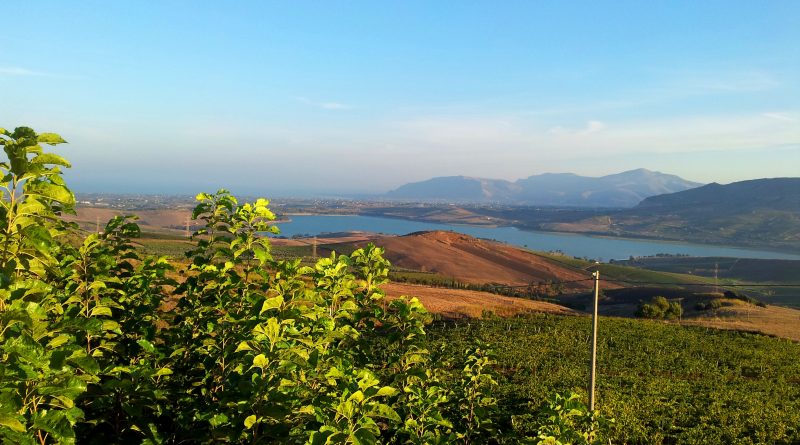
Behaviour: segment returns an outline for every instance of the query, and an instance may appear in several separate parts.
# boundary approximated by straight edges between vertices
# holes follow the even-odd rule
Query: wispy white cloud
[[[782,83],[778,76],[768,71],[756,69],[741,69],[739,70],[715,70],[711,71],[695,70],[666,71],[664,75],[668,80],[661,86],[670,91],[679,91],[689,94],[705,94],[746,93],[766,91],[781,87]]]
[[[338,102],[324,102],[314,101],[309,99],[305,97],[295,97],[295,100],[308,105],[318,108],[326,110],[348,110],[354,108],[347,104],[342,103]]]
[[[756,71],[746,72],[738,73],[729,77],[715,80],[708,80],[702,83],[698,83],[697,87],[713,91],[728,92],[753,92],[769,90],[777,87],[781,84],[771,73]]]
[[[520,135],[518,122],[507,117],[474,117],[470,118],[464,117],[434,117],[415,118],[391,124],[391,133],[402,134],[406,138],[432,144],[450,145],[455,144],[461,146],[478,145],[513,142],[519,139]]]
[[[0,67],[0,75],[11,76],[25,76],[48,77],[52,75],[44,72],[35,71],[20,67]]]
[[[247,177],[257,187],[264,187],[265,193],[301,174],[309,176],[304,184],[324,190],[332,181],[329,175],[307,175],[314,171],[351,172],[356,158],[362,171],[354,180],[352,173],[337,177],[337,186],[363,190],[365,182],[376,190],[387,190],[403,183],[435,176],[460,175],[514,179],[548,171],[600,175],[638,167],[657,169],[703,182],[736,180],[771,175],[796,175],[791,166],[800,152],[800,126],[789,120],[765,116],[771,114],[792,118],[800,116],[800,110],[780,110],[772,113],[714,114],[669,118],[622,119],[603,115],[574,127],[571,132],[552,133],[552,122],[506,114],[475,116],[451,115],[421,116],[399,120],[379,120],[369,128],[337,122],[312,126],[276,123],[266,124],[260,120],[197,121],[192,120],[120,143],[117,135],[127,132],[121,125],[102,125],[102,134],[91,133],[99,130],[84,122],[75,122],[70,127],[37,123],[36,127],[57,129],[75,145],[90,148],[74,154],[76,167],[97,163],[97,155],[109,162],[141,146],[186,147],[163,153],[154,148],[145,156],[125,161],[146,169],[147,159],[158,158],[161,165],[212,173],[224,165],[244,174],[226,179],[235,183]],[[269,179],[261,179],[262,164],[245,161],[267,156],[274,165],[281,165]],[[192,156],[199,149],[227,156]]]
[[[766,113],[761,114],[766,118],[774,119],[787,122],[796,122],[800,121],[797,117],[791,116],[785,113],[773,112]]]
[[[431,117],[388,124],[376,134],[361,135],[367,140],[356,142],[352,146],[364,145],[372,148],[383,145],[402,148],[398,150],[384,150],[381,162],[401,166],[408,163],[409,153],[423,155],[440,170],[437,174],[490,174],[511,179],[531,174],[533,166],[557,163],[572,162],[601,153],[605,156],[622,159],[628,156],[685,155],[712,150],[721,153],[731,153],[738,150],[781,146],[800,145],[800,126],[790,120],[764,116],[761,112],[740,114],[716,114],[689,116],[677,118],[607,119],[589,121],[577,128],[553,127],[535,119],[523,119],[506,116],[462,117]],[[785,111],[778,115],[785,118],[800,115],[794,111]]]
[[[335,102],[327,102],[325,103],[319,104],[321,108],[329,110],[347,110],[352,108],[352,107],[346,104],[339,103]]]
[[[559,126],[553,127],[548,130],[548,133],[555,135],[587,135],[599,132],[605,129],[607,125],[601,121],[595,120],[589,120],[584,127],[575,129]]]

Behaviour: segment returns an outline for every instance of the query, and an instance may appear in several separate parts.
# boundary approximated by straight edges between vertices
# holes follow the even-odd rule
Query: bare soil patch
[[[64,220],[77,223],[82,229],[94,231],[98,225],[102,229],[109,220],[116,216],[135,215],[139,218],[137,222],[143,231],[185,233],[187,221],[191,219],[191,210],[185,209],[168,209],[127,211],[119,209],[94,207],[77,207],[76,211],[77,215],[63,215]]]
[[[394,283],[387,283],[382,287],[389,298],[397,298],[403,296],[418,297],[428,311],[450,318],[480,318],[484,311],[490,311],[499,316],[507,317],[534,312],[542,312],[561,315],[577,315],[581,313],[559,305],[546,302],[501,296],[490,293],[458,289],[436,288],[417,285]]]
[[[687,319],[683,319],[682,324],[703,326],[716,328],[760,333],[789,339],[800,342],[800,310],[779,306],[770,305],[766,307],[761,307],[737,300],[725,299],[725,306],[719,309]]]
[[[550,281],[571,281],[592,278],[588,271],[572,268],[531,252],[504,244],[480,239],[457,233],[441,231],[415,233],[404,236],[393,236],[376,238],[373,243],[386,249],[386,256],[394,266],[415,270],[434,272],[466,282],[475,284],[498,283],[509,285],[525,285]],[[575,290],[592,288],[591,281],[565,284],[565,289]]]

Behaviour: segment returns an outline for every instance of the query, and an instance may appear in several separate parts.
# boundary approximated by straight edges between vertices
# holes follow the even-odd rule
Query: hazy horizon
[[[752,2],[582,3],[481,2],[461,4],[351,2],[314,4],[270,2],[217,3],[178,1],[166,3],[32,1],[4,7],[8,20],[0,30],[0,127],[26,126],[60,134],[71,143],[57,150],[75,164],[65,177],[77,191],[131,193],[191,193],[225,187],[238,193],[274,196],[385,192],[403,184],[436,177],[460,175],[513,180],[547,172],[600,176],[643,167],[702,183],[795,176],[800,162],[800,20],[800,3],[787,1]]]

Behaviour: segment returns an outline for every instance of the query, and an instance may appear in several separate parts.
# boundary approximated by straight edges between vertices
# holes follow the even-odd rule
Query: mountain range
[[[714,183],[676,193],[649,197],[633,208],[615,211],[574,222],[544,224],[541,228],[550,230],[665,239],[744,246],[770,247],[800,252],[800,178],[772,178],[742,181],[724,185]]]
[[[688,181],[677,176],[643,169],[638,169],[600,177],[589,177],[568,173],[550,173],[535,175],[512,182],[505,180],[460,176],[438,177],[423,181],[406,184],[385,194],[384,198],[403,200],[426,201],[441,201],[465,203],[496,203],[522,205],[586,207],[609,207],[622,208],[633,207],[650,196],[679,192],[697,187],[703,184]]]

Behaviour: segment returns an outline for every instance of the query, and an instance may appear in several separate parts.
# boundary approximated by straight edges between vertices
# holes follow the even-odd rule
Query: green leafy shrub
[[[512,427],[517,431],[528,437],[527,442],[545,445],[562,445],[566,444],[579,445],[599,445],[605,443],[603,431],[607,431],[613,421],[605,418],[597,412],[590,411],[587,406],[582,403],[579,396],[573,393],[566,397],[560,395],[556,395],[549,398],[532,414],[525,414],[512,416]]]
[[[723,303],[721,299],[715,298],[707,301],[700,301],[695,305],[695,309],[701,311],[716,310],[722,307]]]
[[[728,290],[724,292],[724,297],[727,298],[735,299],[746,302],[746,303],[756,305],[760,307],[766,307],[767,305],[759,300],[755,298],[748,296],[748,295]]]
[[[664,312],[657,306],[653,304],[645,303],[641,303],[635,315],[638,317],[652,319],[664,319]]]
[[[141,234],[133,216],[112,218],[101,233],[90,234],[77,243],[67,242],[78,230],[59,217],[73,209],[74,197],[61,178],[61,168],[70,166],[62,157],[44,152],[40,144],[63,144],[61,137],[23,127],[10,132],[0,128],[0,140],[10,162],[0,163],[3,172],[0,245],[0,440],[17,444],[79,443],[208,443],[359,444],[392,443],[433,444],[528,440],[498,430],[500,412],[491,394],[497,385],[493,355],[483,346],[472,346],[456,359],[434,359],[429,351],[425,328],[431,317],[416,298],[387,299],[381,287],[387,280],[390,264],[373,244],[346,255],[333,254],[308,268],[296,260],[274,260],[267,234],[278,232],[267,200],[241,204],[228,191],[198,195],[193,217],[200,227],[187,254],[190,266],[179,271],[168,258],[142,255],[130,240]]]
[[[98,381],[99,365],[92,353],[91,337],[87,342],[88,331],[102,330],[103,326],[87,322],[93,308],[83,311],[86,315],[77,319],[72,315],[80,309],[69,302],[60,280],[63,276],[60,264],[68,254],[69,249],[58,241],[67,234],[67,225],[57,217],[63,212],[70,212],[75,198],[61,179],[61,167],[68,167],[69,163],[57,155],[45,152],[41,144],[55,145],[66,142],[55,134],[36,134],[31,128],[21,127],[10,132],[0,127],[0,140],[9,161],[0,163],[2,174],[2,199],[0,207],[0,330],[0,437],[6,443],[45,443],[49,441],[70,442],[75,440],[74,425],[84,419],[84,413],[76,404],[89,385]]]
[[[635,315],[640,318],[657,319],[665,319],[669,320],[681,318],[683,312],[682,305],[676,301],[669,302],[664,296],[657,296],[652,298],[651,303],[640,303]]]

